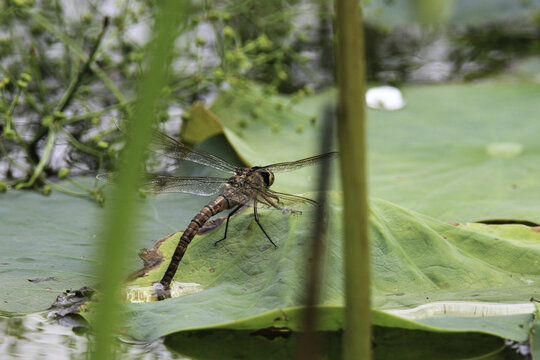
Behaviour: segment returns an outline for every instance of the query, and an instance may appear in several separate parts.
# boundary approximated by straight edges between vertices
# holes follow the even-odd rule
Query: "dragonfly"
[[[274,172],[287,172],[329,161],[337,157],[339,152],[331,152],[294,161],[277,163],[265,166],[243,167],[237,167],[218,157],[199,149],[189,147],[174,138],[156,130],[153,133],[150,149],[157,154],[171,159],[187,161],[213,168],[232,175],[228,178],[216,177],[189,177],[155,174],[146,174],[142,188],[146,191],[152,193],[187,193],[204,196],[217,195],[214,200],[205,205],[191,220],[180,238],[166,271],[159,283],[158,299],[162,300],[166,298],[173,279],[190,242],[210,218],[226,210],[231,210],[227,216],[224,236],[214,244],[226,239],[230,218],[243,208],[252,205],[255,221],[262,232],[274,247],[278,247],[262,225],[258,213],[258,205],[262,204],[285,212],[290,210],[284,205],[299,202],[317,205],[315,201],[304,197],[275,191],[270,189],[275,180]],[[103,173],[96,176],[100,180],[108,183],[113,182],[114,174]]]

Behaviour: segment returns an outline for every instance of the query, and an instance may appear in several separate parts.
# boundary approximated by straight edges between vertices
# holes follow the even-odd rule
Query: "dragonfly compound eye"
[[[272,172],[268,171],[263,171],[259,173],[262,175],[260,176],[262,176],[266,186],[268,187],[272,185],[274,181],[274,175]]]

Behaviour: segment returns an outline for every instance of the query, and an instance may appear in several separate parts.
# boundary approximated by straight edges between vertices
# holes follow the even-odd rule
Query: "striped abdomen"
[[[193,238],[198,232],[199,230],[207,221],[211,217],[222,211],[230,208],[236,204],[236,202],[230,201],[224,196],[220,195],[216,199],[205,206],[191,221],[185,230],[179,241],[168,267],[160,283],[162,284],[165,290],[168,290],[179,265],[186,251],[187,247]]]

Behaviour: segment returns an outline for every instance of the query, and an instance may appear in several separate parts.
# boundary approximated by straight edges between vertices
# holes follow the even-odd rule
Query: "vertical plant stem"
[[[115,358],[113,347],[114,343],[115,331],[119,326],[121,318],[120,288],[125,275],[125,256],[131,240],[135,234],[134,229],[136,221],[137,193],[140,164],[145,161],[144,149],[150,138],[149,126],[155,117],[155,110],[161,97],[162,90],[165,85],[174,42],[181,18],[186,15],[187,1],[165,0],[160,3],[160,7],[155,17],[153,33],[154,37],[148,50],[149,58],[147,70],[139,82],[138,90],[138,98],[133,116],[128,127],[127,141],[121,155],[117,187],[111,201],[105,226],[105,232],[100,247],[101,264],[98,270],[100,297],[96,307],[95,332],[95,348],[92,352],[92,360],[106,360]]]
[[[370,359],[371,353],[370,294],[370,250],[368,238],[366,173],[364,104],[365,92],[365,73],[362,16],[359,0],[336,0],[336,19],[337,45],[336,60],[338,88],[338,135],[341,157],[341,176],[344,195],[345,273],[346,308],[345,312],[344,355],[346,360]]]
[[[39,162],[35,168],[30,179],[26,183],[22,183],[17,185],[17,189],[25,188],[32,186],[39,176],[40,176],[49,160],[56,141],[57,135],[57,131],[50,126],[46,145],[42,155]]]
[[[306,264],[307,271],[306,298],[304,302],[306,309],[304,314],[302,334],[299,349],[299,360],[310,360],[320,358],[320,344],[317,333],[319,322],[317,306],[319,302],[321,292],[322,276],[322,260],[326,249],[327,231],[328,226],[327,219],[327,190],[329,189],[331,168],[331,162],[327,161],[320,165],[318,177],[318,192],[317,201],[318,205],[314,216],[315,224],[311,237],[310,252],[307,254],[309,259]],[[320,149],[321,154],[330,152],[334,138],[335,106],[330,106],[325,110],[323,128],[321,132]]]

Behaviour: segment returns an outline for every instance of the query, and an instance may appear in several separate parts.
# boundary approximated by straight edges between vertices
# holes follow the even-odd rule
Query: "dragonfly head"
[[[266,187],[270,187],[274,182],[274,174],[270,171],[260,167],[253,167],[252,170],[256,171],[262,178]]]

